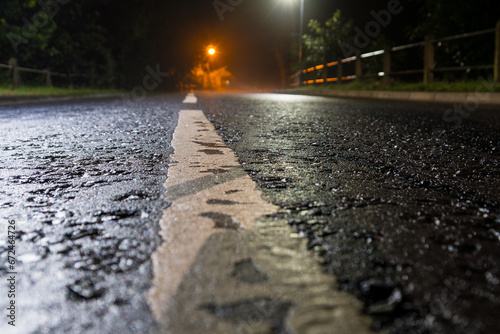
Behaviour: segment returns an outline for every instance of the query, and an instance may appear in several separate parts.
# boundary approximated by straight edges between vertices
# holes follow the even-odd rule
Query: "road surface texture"
[[[221,96],[215,95],[200,99],[201,105],[229,145],[238,155],[246,170],[264,191],[265,199],[283,209],[279,215],[309,239],[308,247],[321,257],[325,270],[337,276],[344,290],[354,293],[365,302],[366,311],[377,318],[376,328],[388,327],[395,332],[494,333],[500,328],[498,313],[500,309],[500,219],[499,215],[500,185],[500,114],[498,110],[478,110],[458,128],[443,121],[443,113],[450,107],[415,104],[274,95]]]
[[[7,240],[6,219],[15,219],[17,226],[18,296],[18,333],[146,333],[154,322],[145,297],[151,283],[151,255],[160,243],[158,223],[163,208],[169,205],[162,197],[169,156],[172,152],[170,141],[182,101],[181,97],[148,101],[133,105],[119,101],[48,104],[0,108],[1,128],[0,207],[2,211],[1,263],[7,263]],[[8,268],[1,266],[2,279]],[[7,300],[2,292],[2,307]],[[3,320],[0,326],[7,326]]]
[[[480,108],[457,124],[443,121],[444,112],[451,106],[268,94],[196,94],[196,98],[179,95],[158,96],[139,102],[108,101],[49,103],[36,106],[0,107],[0,206],[2,230],[0,237],[0,276],[7,277],[8,250],[7,221],[16,221],[16,250],[18,324],[25,333],[347,333],[382,329],[392,333],[496,333],[500,325],[500,248],[499,185],[500,110]],[[1,332],[9,328],[3,311]],[[189,138],[186,127],[196,128]],[[9,301],[1,297],[2,310]],[[183,220],[181,233],[176,221]]]

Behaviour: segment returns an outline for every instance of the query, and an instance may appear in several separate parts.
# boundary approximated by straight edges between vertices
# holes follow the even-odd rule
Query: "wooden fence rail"
[[[436,40],[432,35],[426,36],[424,41],[393,47],[387,46],[382,50],[377,50],[342,59],[324,64],[318,65],[299,71],[290,77],[290,86],[295,87],[303,85],[330,83],[334,82],[339,83],[350,80],[373,77],[382,77],[382,84],[389,85],[392,77],[411,74],[423,74],[423,83],[428,84],[433,83],[435,73],[440,72],[455,71],[464,70],[493,69],[493,80],[500,83],[500,21],[498,21],[495,28],[445,37]],[[435,68],[435,44],[442,42],[483,35],[491,33],[495,33],[495,41],[494,64],[466,66],[446,67]],[[423,61],[424,65],[423,68],[396,71],[392,71],[392,53],[422,46],[424,47]],[[382,56],[382,67],[378,73],[363,73],[363,59],[377,56]],[[354,73],[347,75],[343,69],[344,65],[354,62]],[[328,76],[329,69],[337,66],[336,77],[331,77]]]
[[[52,72],[47,69],[42,70],[23,67],[18,66],[17,59],[13,58],[9,59],[9,64],[0,64],[0,68],[8,69],[12,71],[12,85],[13,89],[17,89],[21,87],[22,82],[20,72],[24,72],[31,73],[40,74],[45,76],[45,87],[52,87],[52,77],[56,76],[61,77],[71,78],[76,77],[83,77],[90,78],[91,82],[95,82],[96,75],[90,74],[80,74],[66,73]]]

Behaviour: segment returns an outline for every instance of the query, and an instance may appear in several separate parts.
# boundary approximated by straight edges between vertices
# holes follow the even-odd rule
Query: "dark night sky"
[[[279,81],[279,72],[273,46],[279,41],[289,42],[293,40],[298,41],[299,25],[299,0],[292,1],[282,0],[242,0],[240,5],[236,6],[232,12],[228,11],[224,13],[224,18],[222,22],[211,0],[192,1],[186,14],[186,19],[179,27],[178,39],[175,43],[175,49],[180,59],[192,62],[193,56],[203,52],[205,46],[211,43],[218,47],[219,53],[214,65],[228,65],[231,72],[241,81],[255,85],[262,86],[273,85]],[[336,9],[341,9],[347,18],[353,18],[356,25],[362,26],[371,19],[369,12],[373,10],[385,9],[387,5],[387,0],[305,0],[304,33],[308,22],[312,17],[324,21],[330,17]],[[403,11],[400,18],[395,18],[391,25],[399,27],[408,17]],[[408,3],[408,0],[401,0],[402,4]],[[192,55],[189,60],[185,55]]]

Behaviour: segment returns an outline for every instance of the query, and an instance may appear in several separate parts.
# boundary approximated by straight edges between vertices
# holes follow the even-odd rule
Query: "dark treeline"
[[[186,0],[182,1],[158,0],[0,0],[0,63],[7,63],[10,58],[16,58],[20,66],[39,69],[49,69],[54,72],[96,75],[95,86],[100,87],[112,87],[129,89],[142,83],[142,79],[147,75],[146,66],[154,68],[159,65],[161,71],[172,73],[161,88],[172,88],[191,68],[197,55],[204,44],[218,39],[223,40],[222,47],[229,66],[232,60],[236,65],[229,68],[240,73],[260,72],[272,78],[280,67],[266,63],[274,60],[259,59],[258,55],[273,46],[260,43],[270,36],[281,36],[274,42],[275,48],[283,51],[280,57],[282,72],[285,64],[295,62],[297,38],[286,38],[287,32],[277,33],[261,27],[280,26],[268,23],[280,20],[276,10],[272,13],[269,8],[276,8],[280,0],[247,0],[225,12],[225,20],[220,20],[211,0]],[[427,33],[440,37],[494,27],[500,16],[500,2],[496,0],[459,1],[453,0],[398,0],[405,9],[400,14],[395,15],[369,48],[380,46],[387,42],[395,44],[422,40]],[[363,30],[367,22],[374,19],[369,13],[386,8],[392,0],[358,0],[346,2],[324,2],[320,9],[320,0],[307,3],[307,12],[319,14],[329,12],[331,18],[335,7],[341,10],[343,22],[353,20],[349,30],[346,26],[337,26],[346,41],[352,44],[355,26]],[[486,63],[490,61],[492,44],[489,37],[481,39],[463,41],[478,50],[475,54],[481,59],[471,59],[474,55],[465,56],[459,53],[459,46],[450,44],[441,46],[448,49],[446,57],[455,57],[454,63]],[[310,40],[311,50],[321,50],[320,54],[306,54],[311,63],[324,59],[329,61],[339,55],[337,36],[327,36],[323,39]],[[0,69],[0,81],[6,81],[10,71]],[[319,19],[316,31],[323,25],[324,20]],[[326,48],[314,42],[331,43]],[[72,82],[60,81],[58,85],[68,85]],[[290,17],[290,22],[296,22],[295,17]],[[251,50],[244,55],[241,50]],[[237,22],[246,22],[243,26]],[[88,80],[80,84],[89,84]]]
[[[0,63],[6,63],[11,58],[16,58],[21,66],[40,69],[49,69],[54,72],[88,74],[96,74],[95,84],[99,87],[110,87],[129,88],[141,83],[146,73],[146,65],[155,68],[158,64],[162,72],[173,72],[176,54],[168,51],[179,23],[175,19],[185,12],[185,1],[134,0],[1,0],[0,11]],[[174,80],[165,80],[166,86],[172,85]]]

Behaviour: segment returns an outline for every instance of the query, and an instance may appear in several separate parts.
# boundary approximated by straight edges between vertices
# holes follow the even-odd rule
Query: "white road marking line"
[[[188,93],[183,102],[183,103],[188,104],[193,104],[197,103],[197,98],[194,93]]]
[[[255,184],[239,164],[233,151],[226,146],[210,122],[200,110],[181,110],[172,142],[175,152],[170,158],[171,162],[165,184],[167,197],[173,204],[165,210],[160,221],[160,234],[164,242],[152,256],[154,270],[153,287],[149,295],[151,309],[155,317],[166,333],[221,333],[238,332],[243,328],[251,333],[258,332],[260,327],[245,326],[246,321],[233,323],[223,321],[207,312],[202,305],[231,305],[259,298],[267,298],[276,303],[290,303],[294,304],[283,323],[292,333],[370,333],[371,318],[361,314],[362,304],[352,296],[336,290],[336,277],[324,273],[316,258],[308,253],[307,240],[294,237],[294,230],[284,221],[263,217],[277,212],[279,208],[264,201]],[[235,272],[235,263],[249,259],[253,260],[263,271],[268,279],[256,285],[244,284],[238,279],[230,278]],[[265,325],[265,321],[257,321],[261,325]]]
[[[228,229],[252,229],[254,220],[261,216],[277,212],[278,207],[265,202],[261,197],[261,192],[256,190],[256,185],[246,173],[226,179],[223,175],[232,171],[236,168],[241,168],[233,151],[226,146],[210,122],[200,110],[181,110],[177,127],[174,133],[172,142],[175,152],[170,158],[172,162],[168,171],[168,176],[165,186],[169,195],[168,189],[178,189],[179,185],[197,182],[207,182],[205,176],[210,175],[215,177],[216,181],[211,181],[211,187],[203,186],[196,187],[197,193],[181,196],[177,193],[172,194],[173,204],[164,213],[160,221],[161,233],[164,242],[153,255],[154,273],[154,286],[150,294],[150,298],[153,313],[158,320],[167,308],[170,301],[201,248],[211,234],[222,233]]]

